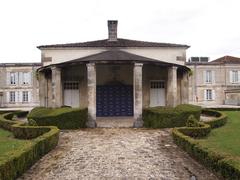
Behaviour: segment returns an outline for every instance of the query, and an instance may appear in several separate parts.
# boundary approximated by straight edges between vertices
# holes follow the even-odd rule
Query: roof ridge
[[[40,49],[43,48],[58,48],[77,47],[182,47],[189,48],[190,46],[182,44],[167,43],[159,42],[155,42],[139,40],[135,40],[122,38],[118,38],[117,41],[108,41],[108,39],[104,39],[91,41],[82,42],[70,43],[59,44],[45,45],[38,46],[36,47]]]

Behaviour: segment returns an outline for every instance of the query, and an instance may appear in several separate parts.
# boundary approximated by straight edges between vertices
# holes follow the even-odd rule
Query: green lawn
[[[0,158],[6,156],[6,154],[13,153],[14,153],[14,151],[19,149],[21,148],[25,148],[31,145],[31,141],[29,140],[22,140],[16,139],[14,138],[12,133],[8,131],[4,130],[0,128]]]
[[[240,111],[225,111],[228,117],[228,121],[224,127],[213,129],[208,137],[204,139],[198,140],[200,144],[216,152],[218,152],[231,155],[240,165],[239,159],[240,161]]]

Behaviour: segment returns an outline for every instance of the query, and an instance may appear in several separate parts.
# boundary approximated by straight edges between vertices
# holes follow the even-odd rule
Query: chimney
[[[108,37],[108,41],[117,41],[117,27],[118,21],[116,20],[108,20],[108,32],[109,36]]]

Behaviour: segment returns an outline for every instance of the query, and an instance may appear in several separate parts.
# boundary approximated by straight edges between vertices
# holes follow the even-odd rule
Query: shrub
[[[172,132],[173,139],[176,144],[184,150],[190,155],[197,160],[217,173],[221,175],[222,175],[223,178],[228,179],[240,179],[240,167],[239,167],[233,163],[232,163],[230,155],[222,154],[214,152],[208,149],[203,147],[192,138],[189,136],[181,132],[180,128],[174,128]]]
[[[167,107],[160,107],[148,108],[143,110],[143,115],[144,127],[153,128],[165,128],[178,127],[185,126],[186,122],[186,121],[190,115],[192,115],[198,120],[200,119],[201,109],[201,107],[193,105],[183,104],[179,105],[175,108]]]
[[[56,109],[51,108],[37,107],[32,110],[28,116],[28,120],[31,119],[35,120],[38,125],[43,126],[56,126],[60,129],[73,129],[82,128],[86,127],[87,115],[87,109],[71,108],[67,107],[61,108],[54,108]]]
[[[37,126],[37,124],[35,120],[31,119],[28,120],[28,125],[31,126]]]
[[[187,120],[186,123],[186,127],[199,127],[199,124],[196,118],[192,115],[190,115]]]
[[[206,115],[215,117],[215,118],[209,121],[204,122],[205,124],[209,124],[211,127],[212,128],[216,128],[224,125],[227,121],[227,115],[225,113],[211,109],[204,109],[201,111],[203,112],[201,113]]]
[[[199,123],[201,127],[186,127],[174,128],[172,132],[173,139],[176,144],[184,150],[190,155],[197,160],[214,171],[219,174],[225,179],[240,179],[240,167],[233,162],[233,157],[230,156],[232,155],[217,153],[212,151],[202,146],[194,139],[192,137],[196,138],[203,137],[207,135],[211,130],[211,128],[216,128],[221,126],[225,124],[227,120],[227,116],[224,113],[210,109],[203,109],[202,113],[208,115],[216,117],[212,120],[204,123]]]
[[[15,137],[25,139],[36,138],[31,140],[31,147],[17,149],[14,153],[11,152],[4,157],[0,159],[0,179],[15,179],[23,173],[40,158],[54,148],[55,148],[58,143],[59,135],[59,129],[55,127],[49,127],[43,126],[45,127],[35,126],[24,126],[25,122],[14,121],[10,119],[6,119],[5,117],[14,117],[14,112],[9,113],[0,115],[0,127],[9,130],[13,132]]]

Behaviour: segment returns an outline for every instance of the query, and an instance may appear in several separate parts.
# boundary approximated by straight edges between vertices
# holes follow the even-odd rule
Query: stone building
[[[36,73],[37,69],[41,67],[41,63],[3,63],[1,64],[0,65],[0,107],[6,107],[10,108],[21,107],[30,107],[39,106],[39,93],[38,82],[36,77]]]
[[[188,102],[188,68],[184,65],[186,60],[186,49],[190,47],[186,45],[140,41],[118,38],[117,35],[117,21],[108,21],[108,39],[78,43],[47,45],[43,45],[38,47],[41,51],[42,61],[43,67],[39,68],[40,98],[40,102],[41,106],[50,107],[59,107],[65,105],[75,107],[88,108],[89,115],[88,122],[89,127],[96,127],[96,117],[127,116],[133,116],[135,120],[134,126],[138,127],[142,125],[142,107],[167,106],[175,106],[179,104]]]
[[[210,62],[204,61],[205,62],[198,61],[200,62],[194,61],[189,62],[186,64],[192,71],[192,75],[189,79],[189,103],[197,104],[205,106],[226,105],[240,105],[240,58],[229,56],[225,56]]]

